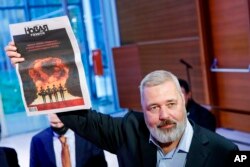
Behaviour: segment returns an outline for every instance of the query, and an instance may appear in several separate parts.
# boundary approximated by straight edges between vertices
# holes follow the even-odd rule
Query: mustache
[[[177,122],[173,120],[169,119],[168,119],[161,121],[157,126],[157,128],[160,128],[167,125],[177,124]]]

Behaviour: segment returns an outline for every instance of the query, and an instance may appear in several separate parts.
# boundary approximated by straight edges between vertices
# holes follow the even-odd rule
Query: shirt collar
[[[187,125],[185,129],[184,133],[177,147],[177,150],[179,150],[183,151],[187,153],[189,150],[191,143],[193,135],[193,129],[188,119],[187,120]]]

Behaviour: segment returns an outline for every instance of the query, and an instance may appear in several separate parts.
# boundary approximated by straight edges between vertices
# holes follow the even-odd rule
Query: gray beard
[[[162,130],[156,127],[152,128],[153,127],[149,127],[147,123],[146,124],[150,132],[150,133],[158,142],[163,143],[169,143],[178,140],[182,135],[185,129],[187,120],[186,117],[184,120],[180,122],[176,122],[176,126],[171,129],[167,130]]]

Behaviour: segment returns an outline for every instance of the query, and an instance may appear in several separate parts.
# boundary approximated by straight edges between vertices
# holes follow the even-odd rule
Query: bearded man
[[[193,122],[187,119],[184,95],[181,90],[177,77],[168,71],[159,70],[152,72],[145,76],[140,85],[141,104],[143,112],[130,111],[123,117],[113,117],[99,113],[92,110],[83,110],[74,112],[62,113],[58,113],[60,120],[65,124],[83,137],[96,144],[96,145],[117,155],[118,161],[120,167],[150,167],[154,166],[161,167],[199,167],[203,166],[210,167],[218,166],[222,167],[226,167],[231,159],[231,153],[238,150],[238,147],[230,141],[219,135],[201,127]]]

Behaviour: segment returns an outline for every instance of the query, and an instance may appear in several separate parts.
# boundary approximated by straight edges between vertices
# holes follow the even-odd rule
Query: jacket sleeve
[[[92,154],[90,158],[88,160],[84,166],[87,167],[107,167],[107,162],[105,158],[104,151],[96,147],[92,149]]]
[[[65,125],[71,129],[80,136],[90,141],[100,148],[108,151],[112,153],[116,153],[117,149],[122,145],[124,139],[122,131],[122,118],[118,117],[115,118],[105,114],[99,113],[93,110],[79,110],[75,111],[58,113],[57,114],[60,119]]]

